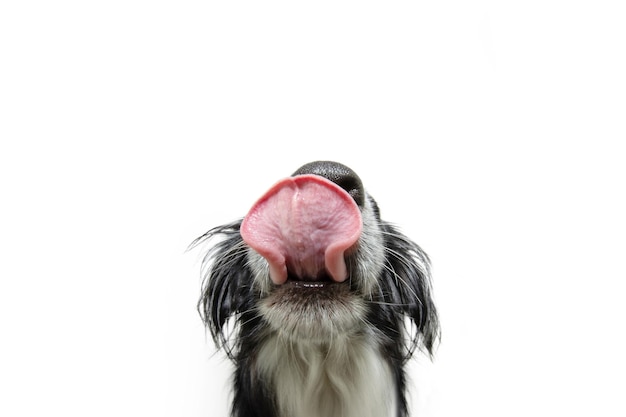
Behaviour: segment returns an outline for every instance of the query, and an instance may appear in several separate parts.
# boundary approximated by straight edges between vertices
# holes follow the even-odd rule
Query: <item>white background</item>
[[[411,365],[413,416],[625,416],[625,215],[626,15],[621,1],[253,1],[108,1],[4,1],[0,7],[0,177],[2,198],[0,221],[0,414],[6,416],[226,416],[229,366],[220,354],[215,355],[195,309],[200,287],[198,252],[185,253],[186,246],[206,229],[241,217],[265,189],[306,162],[318,159],[339,160],[356,170],[381,207],[384,218],[397,224],[429,252],[434,264],[435,292],[443,327],[443,339],[434,363],[420,357]]]

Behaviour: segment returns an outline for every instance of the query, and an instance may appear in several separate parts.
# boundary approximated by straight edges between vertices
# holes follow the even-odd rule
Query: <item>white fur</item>
[[[275,387],[278,408],[281,417],[392,417],[396,411],[396,403],[394,382],[387,364],[381,357],[375,335],[368,334],[339,336],[330,343],[316,343],[310,340],[300,341],[277,331],[268,338],[260,350],[257,364],[260,375]]]

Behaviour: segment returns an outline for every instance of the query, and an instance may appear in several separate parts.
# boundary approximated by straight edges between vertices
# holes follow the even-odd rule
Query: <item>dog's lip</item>
[[[330,285],[342,284],[337,282],[325,281],[308,281],[294,280],[288,279],[284,285],[293,286],[291,287],[300,288],[321,289],[325,288]]]
[[[307,280],[302,280],[295,278],[288,278],[284,283],[280,284],[275,284],[276,288],[292,289],[296,291],[300,290],[303,291],[320,291],[329,290],[334,288],[345,287],[349,287],[349,280],[338,282],[330,279],[313,281]]]
[[[283,283],[274,284],[280,286],[291,286],[305,288],[322,288],[327,285],[325,284],[338,283],[326,274],[321,274],[317,277],[313,278],[307,277],[301,277],[296,275],[289,271],[287,278]]]

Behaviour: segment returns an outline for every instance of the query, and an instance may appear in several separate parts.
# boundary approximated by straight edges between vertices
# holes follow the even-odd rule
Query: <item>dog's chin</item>
[[[261,304],[260,311],[273,330],[283,337],[290,339],[305,340],[320,343],[331,342],[339,337],[353,334],[361,329],[364,322],[365,310],[363,300],[354,293],[348,282],[339,283],[327,281],[307,281],[289,280],[284,284],[275,286],[270,293],[266,296]]]

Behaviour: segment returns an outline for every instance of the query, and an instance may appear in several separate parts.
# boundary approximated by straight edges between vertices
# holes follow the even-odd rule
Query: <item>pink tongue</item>
[[[318,175],[301,175],[284,179],[277,183],[262,197],[258,200],[243,220],[240,231],[243,240],[269,262],[270,276],[275,285],[287,282],[288,272],[304,280],[315,280],[326,274],[339,283],[347,279],[348,275],[343,253],[356,243],[360,235],[362,226],[359,208],[349,194],[336,184]]]

